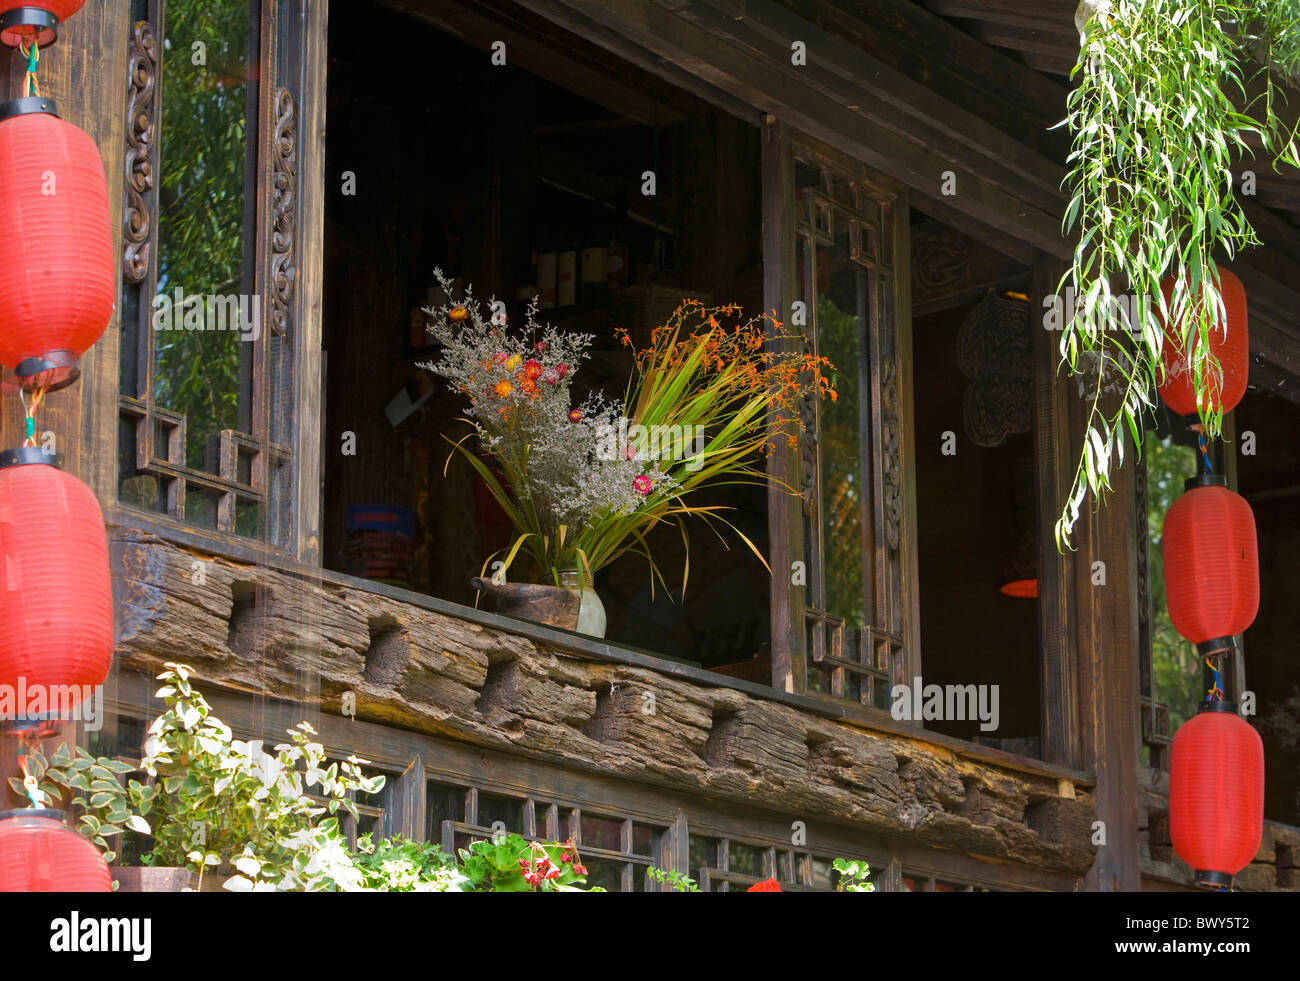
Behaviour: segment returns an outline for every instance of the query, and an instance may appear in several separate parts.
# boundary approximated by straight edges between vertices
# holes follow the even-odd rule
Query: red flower
[[[573,866],[573,870],[577,875],[586,876],[588,872],[587,868],[581,864],[576,864]]]
[[[633,487],[636,492],[644,496],[651,492],[653,485],[650,477],[643,474],[636,477],[633,481]]]
[[[783,892],[775,878],[770,878],[757,883],[745,891],[749,892]]]
[[[543,369],[541,363],[534,359],[530,359],[524,363],[524,375],[530,379],[535,380],[541,376]]]
[[[569,852],[565,851],[561,855],[561,861],[563,864],[567,864],[571,863],[573,859]]]
[[[581,422],[583,418],[583,414],[581,409],[575,408],[570,410],[567,417],[571,423],[577,423]]]
[[[562,379],[568,375],[570,369],[567,364],[562,363],[556,366],[556,370],[560,378]]]
[[[543,353],[546,348],[546,343],[543,341],[538,341],[534,346],[535,351],[538,353]]]

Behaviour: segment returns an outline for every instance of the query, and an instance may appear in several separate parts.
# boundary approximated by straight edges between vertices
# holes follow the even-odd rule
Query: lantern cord
[[[1220,684],[1220,673],[1214,662],[1211,658],[1206,657],[1205,662],[1212,674],[1212,681],[1210,689],[1207,692],[1205,701],[1207,705],[1222,700],[1225,693]]]
[[[26,437],[23,445],[29,447],[37,446],[35,414],[41,406],[47,390],[43,387],[34,390],[32,401],[29,406],[21,388],[18,393],[24,407],[25,421],[25,433]]]
[[[18,763],[23,776],[22,782],[26,795],[29,799],[33,808],[40,809],[45,807],[45,799],[47,795],[39,789],[38,779],[29,771],[25,739],[26,733],[20,732],[18,736]]]
[[[1197,435],[1198,448],[1203,461],[1204,473],[1208,475],[1214,473],[1212,462],[1202,425],[1198,424],[1190,427]]]
[[[27,59],[26,74],[24,80],[24,96],[29,97],[34,95],[39,97],[41,94],[39,85],[36,75],[36,71],[39,61],[39,44],[33,36],[29,46],[25,49],[20,43],[19,50]]]

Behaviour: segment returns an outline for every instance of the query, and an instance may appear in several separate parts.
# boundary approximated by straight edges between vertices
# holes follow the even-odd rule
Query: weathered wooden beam
[[[196,680],[250,696],[296,701],[324,714],[337,714],[345,691],[355,698],[356,718],[573,769],[856,826],[914,842],[1077,875],[1089,866],[1094,851],[1087,833],[1094,812],[1088,795],[1061,799],[1056,780],[965,758],[925,736],[875,733],[784,704],[776,691],[766,695],[693,681],[665,664],[658,670],[564,654],[521,634],[498,631],[363,590],[200,556],[137,531],[115,530],[112,546],[118,626],[117,661],[123,671],[152,672],[169,660],[191,664]],[[653,693],[655,712],[644,713],[644,692]],[[194,561],[205,562],[205,576],[193,576]]]

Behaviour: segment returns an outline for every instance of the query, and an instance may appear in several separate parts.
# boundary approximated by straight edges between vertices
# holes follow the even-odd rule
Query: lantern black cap
[[[0,122],[24,115],[38,113],[48,114],[59,117],[55,100],[42,96],[27,96],[0,102]]]
[[[57,40],[59,19],[53,12],[37,6],[25,6],[11,9],[0,15],[0,40],[12,48],[28,42],[33,36],[40,47],[48,47]]]
[[[1215,486],[1218,487],[1227,487],[1227,476],[1222,474],[1208,473],[1189,478],[1185,482],[1185,491],[1189,491],[1201,487]]]
[[[41,447],[23,446],[0,451],[0,469],[16,466],[40,464],[58,467],[60,462],[57,454],[49,453]]]
[[[15,818],[46,818],[61,822],[65,821],[65,814],[61,810],[46,808],[20,808],[0,811],[0,820]]]
[[[1220,871],[1202,870],[1197,869],[1194,874],[1197,885],[1218,890],[1226,890],[1231,888],[1233,875]]]
[[[1205,640],[1196,645],[1198,653],[1203,657],[1210,658],[1234,653],[1240,648],[1236,636],[1224,636]]]
[[[1233,714],[1237,714],[1237,703],[1231,700],[1221,699],[1202,703],[1198,709],[1198,714],[1204,712],[1213,712]]]

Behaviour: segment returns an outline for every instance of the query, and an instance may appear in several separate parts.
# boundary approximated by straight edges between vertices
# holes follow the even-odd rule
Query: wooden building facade
[[[617,889],[647,889],[646,866],[682,870],[714,890],[776,876],[788,889],[830,888],[832,857],[867,858],[886,891],[1190,889],[1169,842],[1167,748],[1201,678],[1160,619],[1159,514],[1191,451],[1168,420],[1152,422],[1153,452],[1121,469],[1106,507],[1085,513],[1074,551],[1058,554],[1052,530],[1076,465],[1085,407],[1078,381],[1058,372],[1057,336],[1041,325],[1072,247],[1062,234],[1066,77],[1077,50],[1073,3],[988,0],[103,0],[85,7],[42,58],[43,86],[102,149],[122,236],[120,319],[85,358],[80,385],[52,397],[40,424],[56,434],[66,468],[94,487],[110,524],[119,641],[103,730],[80,737],[107,752],[135,753],[156,707],[151,676],[167,661],[190,664],[220,716],[241,732],[274,736],[306,717],[340,757],[354,751],[391,778],[362,809],[367,827],[455,844],[500,827],[544,838],[578,837],[596,881]],[[518,311],[538,287],[540,256],[574,255],[577,289],[543,314],[598,337],[591,382],[618,388],[627,370],[611,327],[649,325],[667,298],[696,295],[793,318],[839,369],[840,404],[807,407],[798,446],[769,464],[794,492],[738,490],[726,502],[775,570],[771,576],[742,549],[700,543],[685,596],[650,598],[644,566],[612,566],[598,583],[611,623],[600,640],[476,610],[468,583],[504,532],[469,474],[443,464],[457,402],[429,380],[420,314],[435,265]],[[1249,293],[1253,381],[1215,461],[1257,509],[1264,602],[1234,672],[1266,723],[1270,790],[1263,848],[1237,881],[1244,890],[1300,889],[1300,789],[1295,752],[1297,616],[1300,382],[1300,185],[1264,171],[1250,214],[1266,244],[1233,265]],[[418,520],[406,571],[379,583],[356,568],[348,509],[373,503],[409,509]],[[1000,721],[895,719],[892,687],[915,682],[997,687]],[[257,297],[259,330],[217,333],[160,326],[158,296],[181,308],[183,295]],[[998,592],[1016,550],[1037,599]],[[21,443],[22,413],[4,404],[5,446]]]

